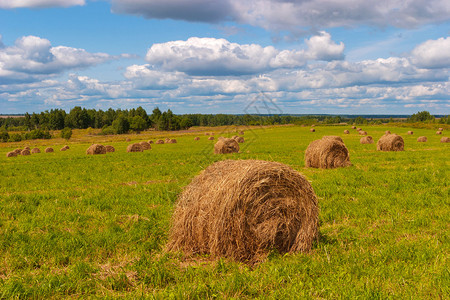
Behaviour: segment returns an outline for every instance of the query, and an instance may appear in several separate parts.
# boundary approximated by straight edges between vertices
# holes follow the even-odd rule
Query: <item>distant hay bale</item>
[[[23,149],[20,154],[20,155],[25,156],[30,155],[31,154],[30,150],[26,149]]]
[[[168,139],[167,143],[172,144],[177,143],[177,140],[175,139]]]
[[[238,143],[236,140],[228,138],[222,138],[224,139],[219,139],[214,146],[214,154],[219,154],[238,153],[240,148]]]
[[[115,152],[115,148],[114,147],[110,145],[107,145],[105,146],[106,150],[107,153],[114,152]]]
[[[344,134],[349,134],[350,133],[349,130],[344,130]]]
[[[442,131],[438,131],[437,130],[436,135],[441,135],[442,133]]]
[[[413,135],[413,131],[408,131],[407,134],[409,135]]]
[[[89,155],[106,154],[106,147],[104,145],[98,144],[93,144],[86,150],[86,154]]]
[[[312,128],[311,127],[310,132],[315,132],[315,130],[316,129]]]
[[[450,138],[448,137],[442,137],[440,140],[441,143],[450,143]]]
[[[54,152],[53,148],[49,147],[45,149],[45,153],[53,153]]]
[[[321,168],[326,169],[333,168],[350,166],[352,165],[349,158],[349,153],[344,143],[336,139],[327,137],[319,140],[316,140],[310,143],[305,152],[305,166],[308,167]]]
[[[160,139],[156,141],[155,144],[164,144],[164,141]]]
[[[438,131],[443,131],[445,129],[441,128],[438,128]]]
[[[166,138],[164,141],[164,143],[170,143],[170,138]]]
[[[214,136],[216,134],[213,132],[209,134],[212,136]]]
[[[40,149],[38,148],[33,148],[31,151],[32,154],[41,153]]]
[[[312,124],[311,127],[315,127],[315,124]]]
[[[385,130],[385,134],[391,134],[391,131],[387,130],[386,132]]]
[[[147,142],[143,141],[139,143],[141,146],[143,150],[149,150],[151,149],[151,145]]]
[[[63,146],[68,150],[69,149],[70,149],[68,145]]]
[[[211,136],[207,139],[210,140],[214,140],[214,137]]]
[[[28,146],[26,146],[25,145],[24,150],[30,150],[32,149]]]
[[[366,135],[369,133],[365,132],[367,131],[361,130],[359,131],[359,135]]]
[[[244,137],[236,136],[237,137],[233,137],[234,140],[239,143],[244,143],[245,142]]]
[[[155,142],[153,140],[149,140],[148,142],[149,144],[153,144]]]
[[[126,142],[130,142],[132,140],[130,138],[126,138]]]
[[[361,138],[360,141],[361,144],[373,144],[374,142],[373,138],[370,136],[365,136]]]
[[[420,136],[419,138],[418,136],[417,142],[427,142],[427,137],[425,136]]]
[[[360,128],[355,129],[358,131],[359,131],[363,130]]]
[[[377,150],[380,151],[403,151],[404,149],[404,141],[402,137],[396,134],[387,134],[389,135],[384,135],[378,140],[377,145]]]
[[[205,131],[205,135],[210,135],[210,133],[206,132]]]
[[[356,129],[356,126],[352,126],[351,129]]]
[[[336,140],[342,143],[343,143],[343,141],[341,137],[339,136],[323,136],[322,139],[331,139]]]
[[[199,137],[195,137],[194,140],[196,141],[201,139]]]
[[[16,157],[17,156],[16,152],[12,151],[6,153],[6,157]]]
[[[61,149],[60,147],[60,151],[66,151],[68,149],[66,147],[62,147]]]
[[[23,149],[19,148],[17,148],[14,150],[12,151],[14,152],[18,155],[20,155],[20,154]]]
[[[291,168],[281,163],[255,160],[225,160],[213,164],[196,176],[180,195],[172,219],[172,225],[166,251],[182,251],[187,255],[208,255],[213,258],[224,257],[251,264],[263,261],[274,249],[280,253],[310,252],[313,242],[317,240],[319,231],[318,200],[311,185],[305,177]]]
[[[246,133],[243,131],[239,131],[238,135],[239,134],[240,135],[244,135]]]
[[[142,152],[144,151],[142,147],[139,143],[136,143],[128,145],[126,151],[129,152]]]

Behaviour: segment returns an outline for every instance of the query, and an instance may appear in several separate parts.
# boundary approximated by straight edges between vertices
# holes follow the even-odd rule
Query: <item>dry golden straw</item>
[[[139,143],[133,143],[135,144],[131,144],[127,146],[127,152],[142,152],[144,151],[142,147]]]
[[[344,130],[344,134],[349,134],[350,133],[349,130]]]
[[[93,144],[86,150],[86,154],[89,155],[106,154],[106,147],[100,144]]]
[[[231,137],[237,142],[239,143],[243,143],[245,142],[244,137],[236,136]]]
[[[115,148],[114,147],[110,145],[106,145],[105,148],[106,148],[106,152],[115,152]]]
[[[214,140],[214,138],[215,137],[211,136],[207,139],[210,140]]]
[[[310,132],[315,132],[315,130],[316,129],[312,128],[311,127]]]
[[[151,145],[147,142],[145,141],[143,141],[139,143],[141,146],[143,150],[147,150],[151,149]]]
[[[442,143],[449,143],[450,142],[450,138],[448,137],[442,137],[440,141]]]
[[[352,165],[349,158],[349,154],[348,150],[340,137],[326,136],[319,140],[316,140],[310,143],[305,152],[305,166],[308,167],[321,168],[326,169],[333,168],[350,166]]]
[[[225,160],[213,164],[196,176],[180,195],[172,220],[172,225],[166,250],[171,251],[183,251],[186,255],[199,254],[207,254],[214,258],[225,257],[251,264],[264,260],[273,249],[281,253],[306,252],[310,250],[314,241],[318,239],[318,205],[317,198],[308,180],[295,170],[281,163],[253,160]]]
[[[214,146],[214,154],[219,154],[238,153],[240,148],[238,143],[236,140],[228,138],[220,138],[216,143]]]
[[[46,154],[47,153],[51,153],[54,152],[53,148],[49,147],[45,149]]]
[[[427,137],[425,136],[420,136],[419,138],[418,136],[417,142],[427,142]]]
[[[436,133],[437,135],[441,135],[442,133],[442,131],[437,131]]]
[[[164,141],[160,139],[156,141],[155,144],[164,144]]]
[[[402,137],[398,135],[394,134],[386,134],[388,135],[384,135],[378,140],[377,145],[377,150],[382,151],[403,151],[404,149],[404,141]]]
[[[360,141],[361,144],[373,144],[374,142],[373,138],[370,136],[365,136],[361,138]]]
[[[20,155],[25,156],[30,155],[31,154],[30,150],[26,149],[23,149],[20,154]]]
[[[409,135],[413,135],[413,131],[408,131],[407,134]]]
[[[199,137],[195,137],[194,140],[196,141],[201,139]]]
[[[38,148],[33,148],[31,151],[32,154],[39,153],[41,153],[40,149]]]
[[[17,156],[16,152],[12,151],[11,151],[7,153],[6,152],[6,157],[16,157]]]

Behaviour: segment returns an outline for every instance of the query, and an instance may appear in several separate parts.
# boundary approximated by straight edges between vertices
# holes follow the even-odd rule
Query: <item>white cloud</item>
[[[307,56],[312,60],[323,60],[327,61],[336,60],[340,60],[344,59],[344,49],[345,47],[343,43],[338,44],[334,43],[331,39],[331,35],[327,32],[321,31],[320,34],[312,37],[308,40],[305,40],[306,45],[307,43],[308,49]]]
[[[330,27],[365,25],[381,27],[391,26],[405,28],[412,28],[423,24],[447,21],[450,19],[450,3],[446,0],[392,0],[388,1],[370,0],[311,0],[307,1],[301,0],[224,0],[220,1],[200,0],[187,1],[181,0],[112,0],[112,8],[113,12],[139,15],[148,18],[186,20],[186,21],[215,23],[226,21],[234,21],[244,24],[248,24],[272,30],[289,30],[294,31],[300,28],[314,28],[318,29]]]
[[[187,79],[186,73],[178,72],[165,72],[158,70],[151,69],[151,67],[147,64],[145,65],[134,65],[127,67],[124,75],[127,79],[132,80],[136,88],[141,89],[172,89],[176,88],[184,83]]]
[[[437,40],[429,40],[421,44],[414,48],[412,52],[412,61],[418,66],[422,68],[446,68],[450,67],[450,37],[445,38],[440,38]]]
[[[0,0],[0,9],[28,8],[36,8],[57,7],[65,7],[81,5],[85,5],[85,0]]]

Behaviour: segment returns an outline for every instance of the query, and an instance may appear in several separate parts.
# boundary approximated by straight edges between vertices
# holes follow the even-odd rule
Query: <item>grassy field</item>
[[[404,137],[405,152],[376,152],[376,144],[361,145],[355,129],[348,135],[342,134],[349,126],[317,126],[314,134],[307,127],[281,126],[246,130],[240,154],[213,155],[213,141],[208,141],[203,130],[216,131],[216,138],[224,128],[202,129],[198,132],[171,133],[178,140],[177,144],[152,145],[153,149],[142,153],[126,153],[125,136],[105,137],[87,136],[85,131],[76,131],[69,142],[58,139],[0,145],[0,298],[124,297],[175,298],[191,299],[202,298],[339,298],[382,299],[388,298],[443,299],[450,297],[450,203],[449,198],[450,144],[443,144],[432,129],[393,128],[384,126],[363,127],[376,141],[388,129]],[[228,159],[260,159],[286,163],[310,179],[319,200],[321,238],[310,253],[289,255],[272,254],[267,261],[252,267],[223,259],[214,261],[207,257],[183,258],[181,254],[168,254],[163,251],[167,239],[171,216],[178,195],[194,176],[213,162]],[[304,152],[309,142],[324,135],[341,135],[349,150],[352,167],[330,170],[304,168]],[[54,146],[56,153],[43,153],[20,157],[6,158],[6,152],[25,145],[41,147]],[[88,157],[84,152],[93,141],[114,145],[117,152]],[[134,141],[170,136],[166,133],[150,132],[131,136]],[[428,142],[419,144],[416,140],[421,135],[428,136]],[[57,151],[67,142],[71,149],[64,152]],[[407,130],[414,130],[414,136],[406,135]],[[200,142],[192,140],[195,135],[201,136]]]

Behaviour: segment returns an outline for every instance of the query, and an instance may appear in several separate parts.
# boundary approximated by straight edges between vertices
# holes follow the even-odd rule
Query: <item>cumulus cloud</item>
[[[242,44],[232,43],[224,39],[206,38],[191,37],[186,41],[173,41],[165,43],[153,44],[146,54],[146,60],[151,64],[160,67],[164,70],[169,71],[177,70],[192,75],[211,75],[209,76],[245,75],[259,73],[278,68],[295,68],[304,66],[308,59],[319,60],[334,60],[343,58],[344,43],[337,44],[332,41],[330,35],[325,32],[321,32],[319,36],[314,36],[305,41],[309,49],[303,50],[284,50],[280,51],[272,46],[263,47],[256,44]]]
[[[85,0],[0,0],[0,9],[28,8],[37,8],[58,7],[67,7],[81,5],[85,5]]]
[[[34,36],[25,36],[16,40],[14,46],[0,48],[0,84],[16,82],[30,82],[43,79],[47,76],[58,74],[67,70],[92,66],[115,58],[105,53],[90,53],[82,49],[68,47],[62,46],[52,47],[49,40]]]
[[[422,68],[446,68],[450,67],[450,37],[445,38],[440,38],[437,40],[429,40],[417,46],[412,52],[412,61],[418,66]]]
[[[127,67],[124,76],[128,79],[133,81],[136,88],[141,89],[157,89],[161,90],[168,89],[174,89],[185,83],[188,79],[185,73],[174,71],[176,72],[166,72],[152,69],[150,65],[146,64],[147,65],[134,65]]]
[[[200,0],[189,1],[177,0],[112,0],[112,12],[139,15],[147,18],[170,19],[216,23],[229,20],[261,27],[272,30],[294,30],[300,28],[319,28],[364,25],[383,27],[390,26],[405,28],[412,28],[423,24],[447,21],[450,19],[450,3],[446,0],[412,0],[408,1],[398,0],[385,1],[373,0],[345,0],[341,1],[329,0],[249,0],[245,1],[239,0],[224,0],[220,1]]]

